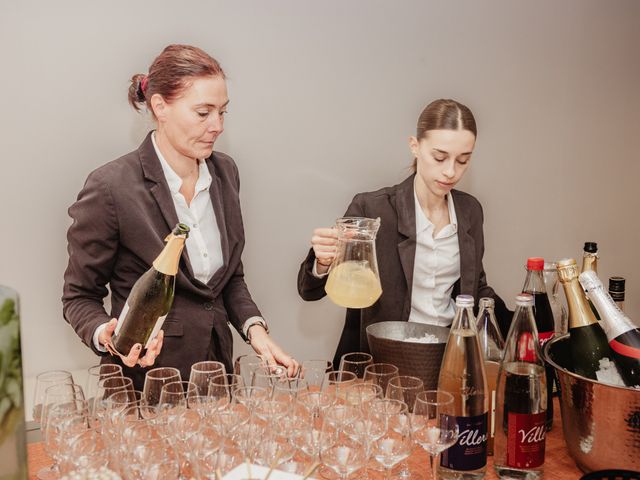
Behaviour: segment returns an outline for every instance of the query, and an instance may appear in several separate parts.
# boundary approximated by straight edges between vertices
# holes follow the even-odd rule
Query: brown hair
[[[443,129],[452,130],[468,130],[477,136],[477,129],[475,119],[470,109],[466,106],[454,100],[448,99],[438,99],[427,105],[418,118],[416,138],[419,140],[425,137],[429,130]]]
[[[146,104],[148,109],[153,113],[150,103],[151,96],[158,93],[168,102],[176,98],[189,84],[190,79],[207,76],[219,76],[226,78],[221,66],[215,59],[199,48],[187,45],[174,45],[168,46],[156,57],[151,66],[148,74],[135,74],[131,79],[131,85],[129,86],[128,97],[129,102],[136,111],[140,111],[141,105]]]

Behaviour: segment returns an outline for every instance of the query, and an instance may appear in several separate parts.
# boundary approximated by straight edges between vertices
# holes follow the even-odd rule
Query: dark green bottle
[[[112,347],[118,355],[127,356],[134,344],[141,343],[145,349],[159,332],[172,305],[174,296],[175,280],[182,251],[189,232],[189,227],[179,222],[167,238],[165,247],[154,261],[151,268],[138,279],[133,287],[118,319],[118,323],[112,338]]]
[[[559,277],[564,289],[567,301],[569,316],[570,345],[574,372],[584,377],[597,380],[596,372],[600,369],[599,362],[603,358],[613,359],[612,353],[605,333],[593,314],[578,279],[578,268],[575,259],[564,259],[557,262],[557,266]]]

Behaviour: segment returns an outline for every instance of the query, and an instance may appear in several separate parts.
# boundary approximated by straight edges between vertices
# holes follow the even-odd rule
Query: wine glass
[[[366,367],[374,363],[372,355],[364,352],[353,352],[342,355],[339,366],[339,370],[352,372],[356,374],[357,378],[363,379]]]
[[[330,407],[334,404],[335,397],[327,393],[318,391],[309,391],[298,394],[297,402],[305,408],[312,418],[318,418]]]
[[[234,369],[233,373],[237,374],[241,376],[245,385],[248,386],[252,385],[253,381],[253,376],[256,369],[261,366],[266,365],[266,362],[262,356],[257,354],[245,354],[237,357],[234,363]]]
[[[269,392],[269,396],[273,396],[274,389],[276,384],[286,378],[287,372],[285,368],[281,366],[276,366],[266,365],[257,367],[254,372],[252,386],[266,388]]]
[[[408,410],[407,406],[404,402],[393,399],[382,399],[371,402],[369,413],[369,419],[373,421],[380,422],[385,426],[384,432],[378,439],[373,442],[371,447],[373,456],[385,469],[385,479],[389,479],[391,474],[391,469],[409,456],[412,448],[411,433],[411,426],[410,421],[407,421],[408,415]]]
[[[302,362],[300,373],[300,376],[306,380],[310,388],[315,389],[321,389],[325,378],[325,375],[333,370],[333,363],[329,360],[306,360]]]
[[[347,403],[360,408],[365,413],[370,402],[375,399],[379,399],[383,398],[383,394],[382,387],[376,384],[370,383],[356,383],[346,388],[345,399]]]
[[[267,400],[271,394],[266,388],[260,387],[252,386],[250,387],[242,387],[236,388],[232,394],[232,401],[246,406],[249,411],[252,412],[255,406],[262,401]]]
[[[346,436],[338,436],[337,440],[330,446],[320,452],[321,459],[324,464],[338,474],[341,480],[346,480],[349,475],[362,468],[366,462],[366,451],[365,444],[359,439],[353,439]]]
[[[170,367],[159,367],[149,370],[146,374],[143,389],[143,396],[147,404],[152,405],[158,404],[160,400],[160,394],[163,386],[168,383],[182,380],[178,369]]]
[[[34,421],[39,422],[42,431],[42,421],[41,423],[42,408],[46,390],[49,387],[56,384],[74,384],[73,379],[70,372],[62,370],[51,370],[40,373],[36,378],[36,381],[34,398],[33,417]]]
[[[302,378],[292,378],[287,377],[279,379],[275,384],[273,391],[273,399],[285,399],[291,402],[295,402],[300,394],[304,393],[309,391],[309,386],[306,380]]]
[[[161,409],[171,409],[175,408],[186,409],[188,404],[188,399],[197,396],[198,392],[198,387],[194,383],[186,381],[175,381],[164,384],[162,387],[159,400],[159,405]]]
[[[108,400],[114,393],[129,391],[133,391],[133,383],[131,378],[119,376],[109,376],[99,380],[93,401],[91,405],[92,409],[90,413],[95,420],[100,423],[104,421],[107,410]]]
[[[105,364],[94,365],[88,369],[88,375],[85,388],[85,394],[89,405],[90,411],[93,411],[93,403],[97,393],[99,380],[113,376],[117,376],[122,377],[122,366],[115,364],[109,364],[105,363]]]
[[[199,395],[206,395],[208,391],[209,381],[215,376],[226,373],[225,365],[220,362],[216,361],[203,361],[193,364],[191,368],[189,381],[195,384],[198,389]]]
[[[407,405],[409,413],[412,412],[416,397],[418,393],[424,390],[424,383],[420,378],[413,376],[396,376],[389,380],[387,388],[387,398],[403,401]],[[409,470],[407,462],[402,462],[400,470],[397,475],[401,478],[412,478],[416,480],[421,480],[422,477],[416,473],[412,474]]]
[[[363,378],[364,382],[371,382],[380,386],[385,394],[386,393],[388,384],[390,379],[399,375],[399,370],[397,366],[389,363],[374,363],[367,366]]]
[[[430,457],[430,464],[433,480],[437,480],[437,458],[439,454],[456,443],[459,434],[458,427],[454,414],[453,401],[453,395],[443,390],[427,390],[419,393],[416,398],[412,417],[413,435],[415,442],[428,452]]]
[[[326,374],[322,389],[327,393],[334,396],[335,398],[344,400],[345,393],[348,387],[356,383],[357,377],[356,373],[340,370],[332,371]]]

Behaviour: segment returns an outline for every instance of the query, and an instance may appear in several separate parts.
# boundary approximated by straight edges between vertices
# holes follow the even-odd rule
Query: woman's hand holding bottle
[[[140,357],[142,350],[142,345],[138,343],[133,346],[126,357],[121,357],[124,364],[129,367],[134,367],[136,364],[142,367],[149,367],[153,365],[162,348],[164,335],[163,330],[160,330],[157,336],[150,342],[148,347],[144,356]],[[117,319],[114,318],[103,328],[98,337],[99,343],[109,350],[113,334],[117,325]]]

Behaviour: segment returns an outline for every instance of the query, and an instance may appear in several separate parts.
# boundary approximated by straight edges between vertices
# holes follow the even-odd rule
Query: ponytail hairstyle
[[[141,110],[142,105],[146,105],[147,109],[153,113],[150,102],[151,97],[155,94],[160,94],[168,103],[180,95],[183,90],[189,86],[191,80],[199,77],[216,76],[226,77],[219,63],[211,56],[199,48],[187,45],[169,45],[156,57],[151,66],[148,74],[136,74],[132,76],[128,92],[128,100],[131,106],[137,111]]]

